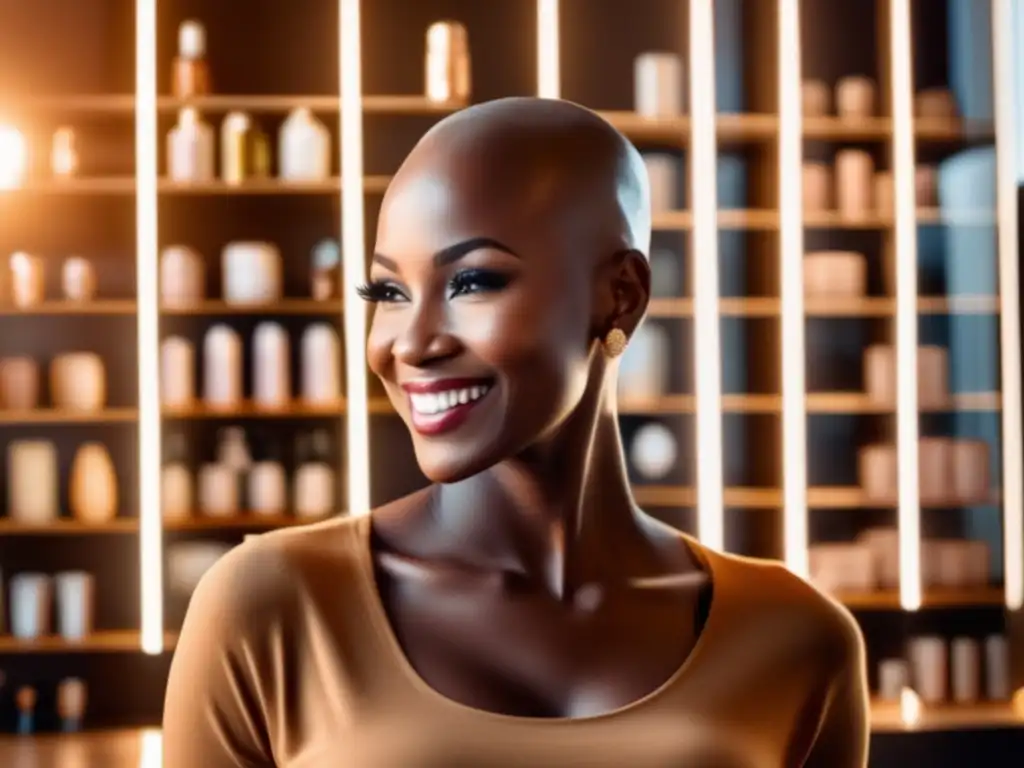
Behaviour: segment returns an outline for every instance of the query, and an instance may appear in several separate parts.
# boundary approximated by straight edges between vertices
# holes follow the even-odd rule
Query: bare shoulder
[[[713,565],[715,576],[728,582],[731,593],[737,596],[743,612],[751,623],[747,629],[754,631],[784,628],[788,630],[781,636],[792,638],[810,652],[829,661],[833,669],[861,663],[865,653],[863,637],[855,618],[844,606],[778,562],[713,553],[709,557]]]

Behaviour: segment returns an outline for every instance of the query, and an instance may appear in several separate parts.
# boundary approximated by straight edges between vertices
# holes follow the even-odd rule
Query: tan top
[[[367,516],[272,532],[250,540],[228,553],[204,576],[191,601],[172,664],[164,712],[164,767],[171,768],[542,768],[546,766],[593,768],[790,768],[863,768],[867,763],[867,689],[863,646],[857,626],[846,611],[777,564],[714,553],[687,539],[704,561],[714,589],[704,629],[687,661],[653,693],[608,714],[579,718],[528,718],[489,713],[453,701],[428,686],[408,662],[395,636],[375,585]]]

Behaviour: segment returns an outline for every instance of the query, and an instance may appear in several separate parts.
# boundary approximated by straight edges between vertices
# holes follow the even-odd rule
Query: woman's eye
[[[407,300],[407,298],[401,289],[393,283],[386,281],[372,281],[356,289],[358,295],[369,303],[393,303]]]
[[[507,275],[497,271],[478,269],[462,270],[454,276],[450,283],[451,297],[479,293],[500,291],[509,285],[511,278]]]

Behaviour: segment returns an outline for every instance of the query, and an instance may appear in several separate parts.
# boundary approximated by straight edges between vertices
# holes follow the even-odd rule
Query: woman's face
[[[569,223],[534,214],[514,193],[483,195],[459,189],[457,181],[434,174],[419,174],[407,181],[396,181],[382,205],[375,254],[362,295],[376,305],[368,338],[368,362],[412,434],[420,469],[434,482],[455,482],[518,454],[554,432],[580,401],[586,388],[593,338],[594,271],[586,259],[569,258]]]

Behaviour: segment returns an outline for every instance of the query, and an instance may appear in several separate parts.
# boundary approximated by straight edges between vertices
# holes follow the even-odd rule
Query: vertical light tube
[[[1024,609],[1024,480],[1021,473],[1024,462],[1021,391],[1022,383],[1018,255],[1019,249],[1016,166],[1017,162],[1015,99],[1017,85],[1014,76],[1014,0],[993,0],[993,66],[995,98],[995,131],[997,155],[997,223],[1000,297],[1000,341],[1002,405],[1002,471],[1003,491],[1004,583],[1006,607],[1012,610]]]
[[[560,61],[559,38],[559,0],[537,0],[537,12],[538,78],[537,93],[540,98],[560,99]]]
[[[161,478],[161,419],[159,395],[159,303],[157,273],[158,255],[157,192],[158,155],[157,150],[156,67],[157,29],[156,0],[136,0],[135,68],[136,72],[135,104],[136,252],[137,355],[138,359],[139,522],[141,587],[141,648],[147,654],[160,654],[163,650],[163,604]]]
[[[892,145],[895,217],[896,316],[895,320],[897,376],[898,515],[901,607],[909,612],[919,609],[922,602],[919,475],[918,468],[919,410],[917,392],[917,349],[918,345],[916,212],[915,183],[915,142],[913,118],[912,35],[910,0],[890,0],[889,32],[891,71]]]
[[[805,319],[803,275],[804,234],[802,216],[802,120],[800,22],[799,0],[777,0],[778,49],[777,54],[779,104],[779,137],[780,297],[781,376],[782,412],[784,561],[791,571],[805,579],[809,574],[807,489],[807,445]]]
[[[691,132],[689,159],[691,177],[692,237],[690,255],[693,274],[693,329],[697,446],[696,457],[698,537],[703,544],[719,551],[724,547],[723,452],[721,390],[721,357],[718,267],[716,125],[714,34],[714,5],[708,0],[691,0],[689,7],[689,53]]]
[[[339,131],[341,147],[341,237],[343,248],[343,272],[344,292],[343,325],[345,338],[348,499],[348,513],[354,515],[367,514],[370,510],[368,378],[365,354],[367,329],[367,313],[356,289],[365,281],[365,239],[362,119],[360,0],[339,0],[339,67],[340,101]]]

